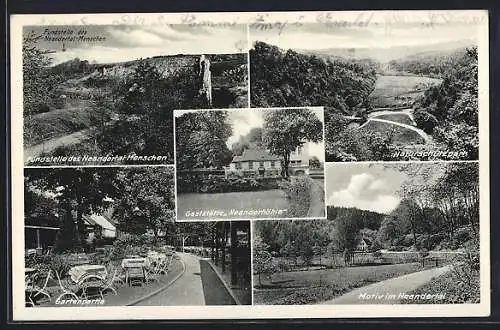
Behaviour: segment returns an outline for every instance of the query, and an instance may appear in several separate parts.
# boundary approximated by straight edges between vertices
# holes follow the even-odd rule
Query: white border
[[[324,146],[325,142],[325,136],[324,107],[320,106],[304,106],[302,107],[270,107],[248,108],[233,108],[223,109],[219,108],[209,109],[204,109],[174,110],[173,120],[174,134],[174,164],[177,164],[177,150],[175,134],[176,122],[176,112],[181,114],[193,112],[220,111],[234,112],[241,111],[274,111],[284,109],[302,109],[321,110],[322,116],[321,120],[322,122],[322,142]],[[326,193],[326,164],[325,162],[323,171],[325,176],[323,181],[324,201],[324,217],[295,217],[287,218],[279,217],[277,218],[263,217],[243,218],[245,217],[235,218],[218,218],[202,219],[198,218],[194,219],[181,219],[177,218],[178,212],[177,184],[175,188],[176,206],[176,222],[201,222],[214,221],[218,222],[223,221],[241,221],[274,220],[310,220],[327,219]],[[175,171],[176,177],[177,179],[177,174]],[[324,147],[323,148],[324,153]]]
[[[331,12],[205,13],[184,13],[146,14],[142,13],[112,14],[11,15],[11,114],[12,150],[11,154],[12,186],[12,261],[13,317],[15,321],[83,320],[190,319],[230,319],[234,318],[247,319],[292,318],[332,318],[336,317],[351,318],[382,317],[455,317],[488,316],[490,312],[490,270],[489,177],[489,71],[488,12],[485,10],[419,11],[343,11]],[[70,308],[66,307],[38,308],[24,308],[24,278],[16,275],[24,271],[24,238],[24,234],[23,193],[23,183],[22,102],[22,71],[21,38],[23,25],[38,25],[141,24],[161,26],[166,24],[215,23],[289,22],[314,23],[329,17],[332,23],[360,21],[368,26],[375,26],[406,23],[416,23],[437,24],[447,22],[474,23],[478,24],[479,44],[478,50],[479,64],[479,130],[480,150],[479,154],[480,170],[480,224],[481,300],[480,304],[444,305],[399,305],[395,308],[387,305],[345,305],[263,306],[141,307],[136,306],[124,307],[100,307]]]

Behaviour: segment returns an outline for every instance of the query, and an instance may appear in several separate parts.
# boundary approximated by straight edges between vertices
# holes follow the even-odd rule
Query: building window
[[[248,163],[248,167],[249,169],[253,169],[253,161],[249,161]]]
[[[242,168],[241,163],[237,162],[239,163],[235,163],[235,168],[239,170],[240,169]]]
[[[259,167],[264,167],[264,162],[262,161],[259,162]]]
[[[302,161],[301,160],[297,160],[296,163],[298,165],[300,165]]]
[[[275,168],[275,161],[271,161],[270,164],[271,168]]]

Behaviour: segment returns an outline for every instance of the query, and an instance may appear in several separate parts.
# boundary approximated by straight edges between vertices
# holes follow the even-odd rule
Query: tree
[[[193,69],[186,68],[165,76],[153,62],[141,59],[130,75],[120,79],[115,79],[112,96],[115,101],[114,112],[118,114],[119,118],[113,125],[100,134],[97,139],[100,147],[105,153],[115,153],[120,154],[135,153],[145,155],[155,155],[170,156],[173,160],[173,135],[168,133],[173,129],[173,109],[200,108],[204,105],[198,94],[198,77]]]
[[[172,230],[172,225],[175,218],[175,202],[173,169],[165,167],[146,167],[144,168],[131,168],[119,171],[116,176],[114,183],[117,193],[115,196],[115,210],[112,216],[117,220],[120,231],[136,234],[146,233],[148,230],[152,232],[156,243],[160,234],[166,235],[169,230]]]
[[[226,111],[204,111],[202,112],[192,112],[184,114],[176,119],[176,131],[177,165],[181,169],[208,168],[221,168],[229,163],[233,156],[227,147],[226,142],[232,133],[232,129],[228,121],[228,115]]]
[[[83,216],[102,212],[107,203],[104,200],[105,197],[114,195],[114,188],[112,182],[116,169],[110,168],[78,168],[44,168],[42,169],[31,169],[26,171],[25,176],[26,184],[36,190],[45,193],[51,194],[64,212],[61,217],[63,218],[62,239],[65,243],[62,249],[70,249],[81,244],[85,234],[86,235]]]
[[[475,236],[477,237],[479,225],[479,168],[477,163],[459,163],[457,164],[448,164],[440,181],[436,184],[432,193],[436,201],[439,210],[448,223],[451,232],[452,234],[462,218],[469,224]]]
[[[40,106],[44,105],[47,106],[47,98],[52,87],[52,80],[48,71],[48,68],[51,63],[51,60],[48,56],[48,52],[40,49],[36,45],[41,36],[37,35],[33,32],[23,37],[22,51],[23,61],[23,103],[24,115],[28,117],[40,111]]]
[[[255,273],[257,273],[259,282],[259,286],[262,286],[261,274],[271,274],[275,272],[275,268],[272,259],[272,255],[268,251],[268,245],[262,241],[262,238],[256,234],[253,241],[253,252],[254,256],[253,261],[253,268]]]
[[[354,251],[358,243],[359,239],[359,229],[354,218],[347,213],[341,213],[335,220],[334,235],[333,240],[338,250]]]
[[[281,158],[282,170],[282,176],[288,178],[289,176],[288,170],[289,166],[291,153],[308,141],[313,142],[318,142],[322,140],[322,123],[313,111],[306,109],[281,109],[267,112],[264,119],[264,144],[273,154]]]

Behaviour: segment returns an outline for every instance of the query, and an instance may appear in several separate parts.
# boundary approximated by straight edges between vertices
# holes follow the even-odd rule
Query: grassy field
[[[281,215],[259,215],[244,216],[231,214],[230,210],[243,211],[250,211],[267,209],[278,210],[289,210],[288,202],[285,197],[283,191],[279,189],[273,189],[264,191],[244,192],[214,193],[189,193],[177,195],[178,219],[186,220],[205,219],[212,219],[216,216],[218,218],[236,219],[245,218],[279,218],[287,217],[285,212],[285,216]],[[194,214],[201,211],[219,211],[223,213],[215,215],[205,214]]]
[[[384,114],[376,116],[374,118],[387,120],[395,122],[414,126],[414,124],[410,117],[406,114],[396,113],[398,114]]]
[[[382,107],[398,105],[403,105],[404,102],[409,102],[406,100],[398,100],[394,98],[397,96],[404,96],[413,100],[422,93],[418,90],[423,90],[425,89],[424,85],[439,84],[442,80],[428,77],[410,76],[386,75],[380,75],[377,79],[373,93],[370,96],[374,107]]]
[[[286,272],[276,273],[270,278],[265,278],[261,275],[262,285],[259,287],[258,275],[254,277],[254,283],[257,287],[254,291],[254,304],[261,304],[285,305],[292,304],[313,304],[332,299],[348,292],[353,289],[384,280],[416,272],[422,269],[420,263],[409,263],[405,264],[354,267],[331,269],[304,271]]]
[[[393,143],[397,145],[424,144],[425,142],[424,138],[417,133],[416,131],[403,127],[387,123],[374,121],[371,121],[364,126],[360,130],[374,131],[382,133],[392,133],[393,137]]]

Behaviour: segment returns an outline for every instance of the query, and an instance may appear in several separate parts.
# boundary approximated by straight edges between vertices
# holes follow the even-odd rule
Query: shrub
[[[284,191],[286,196],[289,201],[289,208],[288,212],[290,217],[302,217],[307,216],[311,202],[312,179],[306,176],[300,176],[298,177],[293,177],[288,181],[284,181],[280,184],[280,188]]]
[[[389,250],[390,251],[394,251],[399,252],[404,250],[404,246],[398,245],[394,246],[389,247],[388,251]]]
[[[201,193],[215,193],[232,192],[253,191],[275,189],[279,187],[278,185],[279,179],[273,178],[246,178],[235,176],[233,176],[226,178],[222,176],[214,175],[210,175],[205,177],[192,175],[178,175],[177,187],[180,193],[188,193],[192,192]]]
[[[471,231],[468,227],[460,227],[454,234],[454,243],[456,248],[457,248],[461,246],[466,242],[472,239],[473,235]]]
[[[374,258],[378,258],[377,259],[382,257],[382,252],[378,250],[376,252],[375,250],[372,254]]]
[[[122,234],[115,240],[111,249],[107,254],[107,259],[112,260],[123,259],[126,255],[133,254],[138,254],[142,252],[140,247],[144,244],[144,238],[140,236],[127,233]]]
[[[406,235],[405,235],[401,243],[402,246],[408,247],[413,246],[411,245],[418,243],[414,241],[414,238],[412,234],[408,234]]]
[[[62,254],[53,254],[50,260],[50,268],[61,276],[63,276],[68,272],[71,267],[71,265],[69,261],[69,254],[65,253],[60,253]]]
[[[422,109],[416,109],[413,114],[415,122],[416,122],[417,126],[423,130],[427,133],[430,134],[433,132],[434,128],[438,123],[438,122],[437,118],[428,112]]]

